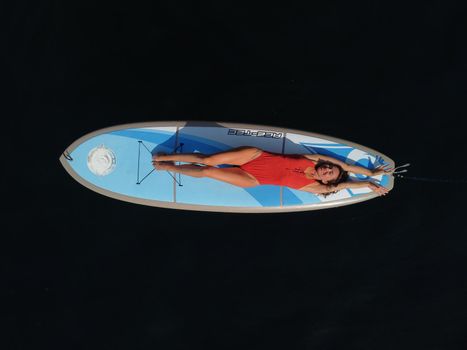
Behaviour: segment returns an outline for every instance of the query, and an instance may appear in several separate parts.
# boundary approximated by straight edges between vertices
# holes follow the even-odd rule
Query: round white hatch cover
[[[110,174],[115,168],[116,162],[116,158],[114,152],[110,149],[102,145],[99,146],[94,148],[88,153],[87,165],[91,172],[99,176],[104,176]]]

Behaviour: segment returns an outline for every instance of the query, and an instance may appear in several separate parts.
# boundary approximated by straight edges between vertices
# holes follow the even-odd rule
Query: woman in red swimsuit
[[[255,147],[240,147],[231,150],[210,155],[200,153],[180,154],[157,154],[153,156],[153,165],[158,170],[165,170],[195,177],[207,177],[222,181],[241,187],[252,187],[266,184],[279,185],[317,194],[327,194],[347,188],[356,188],[367,187],[381,195],[385,195],[389,190],[372,182],[366,181],[347,181],[348,172],[370,176],[385,174],[390,174],[393,170],[384,165],[372,170],[358,166],[350,165],[331,157],[318,154],[312,154],[296,155],[271,153]],[[220,168],[216,166],[223,164],[235,166]],[[192,163],[176,165],[172,162]]]

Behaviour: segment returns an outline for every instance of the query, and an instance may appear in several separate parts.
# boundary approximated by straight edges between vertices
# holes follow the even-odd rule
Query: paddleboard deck
[[[265,185],[248,188],[242,188],[208,178],[198,178],[162,171],[155,170],[152,164],[152,155],[158,152],[173,153],[185,153],[200,152],[206,154],[211,154],[242,146],[254,146],[270,152],[286,154],[321,154],[331,156],[350,164],[358,165],[372,169],[379,165],[386,164],[394,167],[394,161],[385,155],[367,147],[345,140],[310,132],[259,125],[216,122],[176,121],[160,121],[120,125],[91,132],[72,143],[60,157],[60,161],[69,174],[84,186],[99,193],[116,199],[149,206],[200,211],[251,213],[263,213],[314,210],[347,205],[371,199],[379,196],[368,188],[350,189],[343,190],[325,197],[281,186]],[[393,186],[393,177],[389,175],[378,175],[371,179],[390,190]],[[370,179],[364,175],[350,174],[351,179],[358,181]]]

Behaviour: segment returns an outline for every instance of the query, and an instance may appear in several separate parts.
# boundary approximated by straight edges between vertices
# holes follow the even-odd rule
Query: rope
[[[405,179],[413,180],[418,181],[429,182],[448,183],[467,183],[467,179],[439,179],[431,178],[419,177],[409,176],[395,175],[395,177]]]
[[[394,177],[411,180],[417,181],[428,182],[449,183],[467,183],[467,179],[449,179],[429,178],[425,177],[409,176],[402,175],[400,174],[408,172],[408,169],[404,169],[400,170],[401,168],[405,168],[411,165],[408,163],[403,165],[402,165],[395,168],[393,172]]]
[[[393,174],[404,173],[402,172],[407,172],[407,169],[401,170],[398,169],[409,167],[411,165],[410,163],[406,163],[406,164],[399,166],[395,167],[393,173]]]

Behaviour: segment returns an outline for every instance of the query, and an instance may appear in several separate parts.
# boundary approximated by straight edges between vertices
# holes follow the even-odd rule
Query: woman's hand
[[[372,182],[369,182],[368,185],[369,188],[374,192],[378,193],[380,196],[385,195],[390,191],[386,188],[382,186],[376,184]]]
[[[395,169],[388,164],[383,164],[385,165],[381,165],[372,170],[372,175],[370,176],[384,175],[388,175],[393,173]]]

